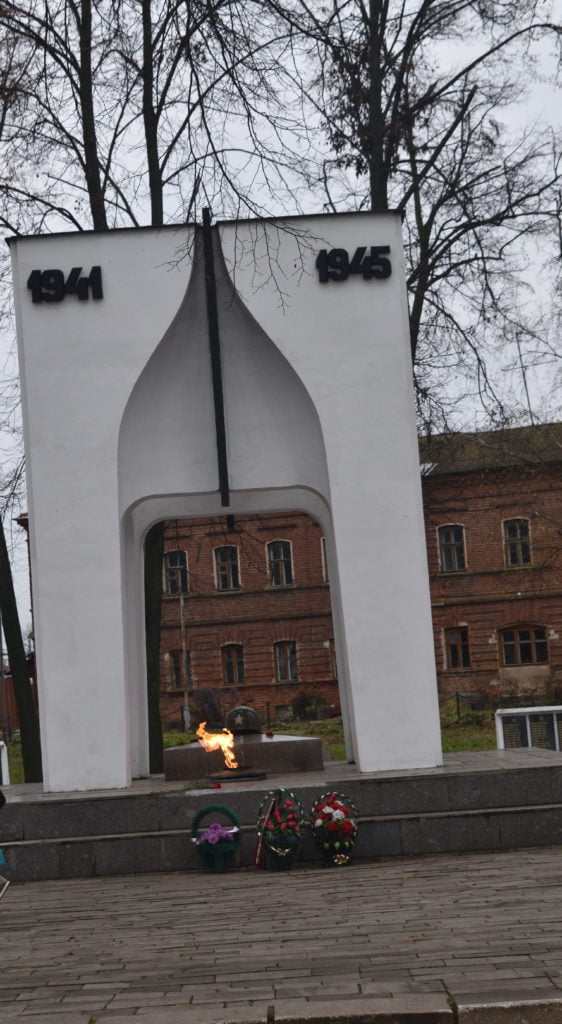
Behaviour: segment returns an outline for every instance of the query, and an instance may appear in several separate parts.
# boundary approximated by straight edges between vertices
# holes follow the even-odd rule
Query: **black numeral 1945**
[[[73,267],[65,281],[64,272],[58,269],[51,269],[43,271],[37,270],[32,271],[27,282],[27,287],[31,291],[33,303],[48,302],[46,303],[61,302],[68,295],[76,295],[80,301],[88,300],[91,294],[92,299],[103,299],[101,271],[101,266],[93,266],[88,276],[83,276],[81,267]]]
[[[325,283],[329,281],[345,281],[350,275],[361,274],[365,280],[388,278],[391,274],[391,263],[387,256],[390,252],[390,246],[384,246],[358,247],[350,260],[347,250],[338,248],[330,250],[323,249],[319,252],[316,262],[320,283]]]

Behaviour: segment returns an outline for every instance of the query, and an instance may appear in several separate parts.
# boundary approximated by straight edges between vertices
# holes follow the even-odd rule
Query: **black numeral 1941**
[[[76,295],[80,301],[88,300],[91,294],[92,299],[103,299],[101,271],[101,266],[93,266],[88,276],[83,276],[81,267],[73,267],[65,281],[64,272],[55,268],[43,271],[37,270],[32,271],[27,282],[27,287],[31,291],[33,303],[48,302],[46,303],[61,302],[68,295]]]
[[[350,275],[359,274],[366,280],[388,278],[391,274],[391,262],[387,257],[390,252],[390,246],[384,246],[358,247],[350,260],[347,250],[338,248],[330,250],[324,249],[320,251],[316,260],[320,283],[325,283],[329,281],[345,281]]]

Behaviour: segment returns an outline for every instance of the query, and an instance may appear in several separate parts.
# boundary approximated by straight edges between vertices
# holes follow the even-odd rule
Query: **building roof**
[[[562,423],[554,423],[484,432],[443,434],[419,438],[420,458],[423,476],[515,467],[535,467],[542,464],[562,462]]]

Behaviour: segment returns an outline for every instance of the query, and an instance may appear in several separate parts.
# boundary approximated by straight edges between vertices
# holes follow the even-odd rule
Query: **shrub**
[[[294,698],[291,704],[294,718],[298,720],[310,721],[324,716],[327,709],[327,704],[323,697],[313,692],[303,691]]]
[[[222,727],[226,715],[221,703],[221,694],[209,687],[202,687],[188,691],[188,703],[190,715],[190,727],[195,730],[201,722],[206,722],[208,727]],[[239,697],[237,688],[230,688],[229,693],[229,703],[236,703]]]

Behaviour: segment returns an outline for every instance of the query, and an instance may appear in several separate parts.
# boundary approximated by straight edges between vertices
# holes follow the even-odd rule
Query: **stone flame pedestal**
[[[276,773],[316,771],[323,768],[322,743],[319,738],[284,735],[267,736],[258,734],[235,737],[234,750],[236,760],[241,764],[270,773]],[[221,751],[206,752],[199,742],[164,749],[164,771],[166,780],[194,780],[207,778],[212,774],[220,772],[225,769],[224,759]]]

